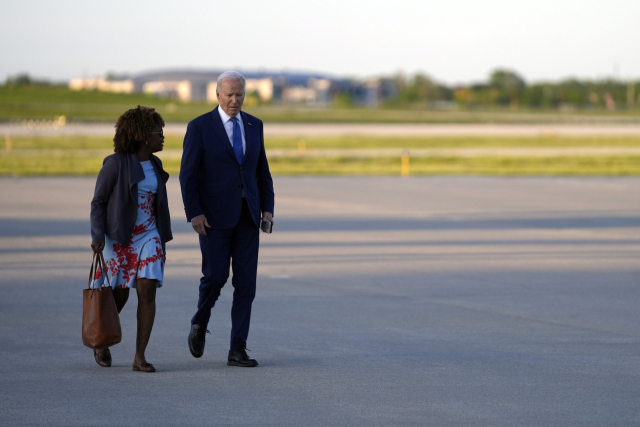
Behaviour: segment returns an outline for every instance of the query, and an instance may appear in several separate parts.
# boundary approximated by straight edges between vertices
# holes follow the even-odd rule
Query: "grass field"
[[[410,152],[409,172],[414,175],[434,174],[555,175],[640,175],[640,137],[565,137],[549,135],[534,137],[378,137],[373,136],[317,137],[269,137],[265,141],[273,174],[353,174],[398,175],[401,170],[401,152]],[[450,123],[639,123],[640,110],[622,111],[513,111],[503,110],[485,111],[431,110],[420,108],[403,110],[378,108],[318,108],[283,106],[252,106],[245,104],[246,111],[258,116],[268,123]],[[31,121],[51,123],[63,116],[67,122],[114,122],[122,112],[139,104],[156,107],[167,122],[185,122],[212,109],[213,105],[205,103],[182,103],[139,94],[131,95],[84,91],[71,91],[65,87],[51,86],[14,87],[0,86],[0,121]],[[2,149],[0,145],[0,175],[94,175],[99,171],[104,157],[112,152],[111,137],[51,136],[14,137]],[[179,171],[182,137],[168,134],[161,157],[167,170],[175,176]]]
[[[378,108],[314,108],[298,106],[253,106],[245,104],[246,111],[272,123],[637,123],[640,118],[640,110],[620,111],[588,110],[574,111],[500,110],[486,111],[431,110],[424,108],[400,109]],[[212,109],[214,105],[201,102],[183,103],[141,94],[119,94],[90,91],[72,91],[65,87],[55,86],[11,87],[0,85],[0,121],[15,121],[30,120],[51,121],[65,115],[67,122],[107,122],[114,123],[118,116],[128,109],[133,108],[139,104],[156,108],[168,122],[186,122]]]
[[[269,137],[265,143],[272,173],[284,175],[399,175],[401,170],[400,154],[406,150],[411,153],[409,170],[412,175],[454,174],[505,175],[640,175],[640,137],[565,137],[551,136],[529,137],[352,137],[324,137],[306,138],[303,146],[297,137]],[[94,175],[99,171],[103,158],[112,152],[110,137],[13,137],[10,142],[10,150],[0,150],[0,175],[28,176],[33,175]],[[175,136],[167,136],[165,150],[159,154],[168,172],[175,176],[179,173],[182,139]]]

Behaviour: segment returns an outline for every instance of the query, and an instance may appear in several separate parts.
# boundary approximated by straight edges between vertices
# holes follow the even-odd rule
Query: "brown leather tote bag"
[[[91,348],[101,348],[113,346],[121,341],[122,334],[120,321],[112,291],[106,271],[107,271],[106,264],[102,253],[94,254],[89,277],[88,288],[83,290],[82,340],[84,345]],[[107,280],[109,286],[95,289],[91,289],[91,282],[94,277],[94,271],[96,275],[102,262],[102,273]]]

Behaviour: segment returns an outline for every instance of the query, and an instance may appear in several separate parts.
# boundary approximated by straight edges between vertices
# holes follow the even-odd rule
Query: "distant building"
[[[247,95],[256,94],[261,101],[289,104],[303,104],[311,106],[325,106],[331,104],[339,93],[347,93],[356,105],[379,105],[385,97],[394,92],[396,88],[388,88],[388,83],[383,83],[378,79],[361,80],[336,78],[325,75],[309,73],[267,72],[244,72]],[[224,71],[161,70],[143,73],[124,79],[90,78],[70,80],[69,87],[74,90],[95,90],[128,93],[146,93],[161,97],[165,97],[185,102],[200,101],[217,102],[216,93],[217,78]]]
[[[207,92],[208,84],[216,79],[219,73],[214,72],[181,71],[162,70],[150,72],[141,73],[132,77],[136,87],[136,92],[154,93],[159,96],[164,96],[163,91],[173,98],[184,102],[195,101],[203,101],[207,100]],[[149,88],[146,92],[144,88]]]
[[[187,80],[183,80],[181,81],[153,81],[147,82],[142,85],[142,93],[163,97],[167,97],[171,99],[187,102],[192,100],[191,82]]]
[[[367,79],[364,83],[364,88],[363,95],[360,102],[365,105],[378,106],[381,102],[381,98],[382,98],[380,89],[381,85],[380,79],[370,78],[372,79]]]
[[[260,99],[264,101],[269,101],[273,100],[274,94],[274,88],[277,84],[273,78],[267,77],[266,78],[254,79],[246,78],[246,92],[249,94],[253,93],[257,93]]]
[[[295,86],[291,87],[283,88],[282,102],[292,104],[295,103],[300,103],[313,104],[315,101],[315,90],[311,88],[300,86]]]
[[[70,80],[69,87],[72,90],[95,90],[107,92],[124,93],[131,93],[135,92],[134,82],[130,79],[122,80],[109,80],[105,78],[78,78]]]
[[[332,81],[325,78],[313,78],[309,78],[306,85],[291,86],[283,89],[282,102],[291,104],[300,103],[304,103],[308,105],[316,105],[320,106],[330,104],[332,100],[331,89],[332,85]]]

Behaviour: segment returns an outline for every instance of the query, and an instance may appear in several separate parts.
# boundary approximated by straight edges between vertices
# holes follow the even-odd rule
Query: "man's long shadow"
[[[274,227],[274,234],[278,231],[398,231],[413,230],[504,230],[527,229],[575,229],[640,227],[640,216],[585,216],[579,217],[520,218],[469,219],[439,219],[387,218],[284,218],[278,219]],[[90,235],[90,220],[69,220],[15,219],[0,219],[0,237],[33,237],[37,236]],[[174,232],[194,232],[186,221],[174,220],[171,225]]]

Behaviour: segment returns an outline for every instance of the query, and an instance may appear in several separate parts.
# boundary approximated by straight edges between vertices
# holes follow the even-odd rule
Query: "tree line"
[[[490,74],[486,82],[457,86],[448,86],[437,82],[422,73],[409,76],[400,74],[382,79],[383,84],[395,86],[394,93],[388,93],[382,104],[389,106],[438,106],[439,104],[466,107],[508,107],[513,109],[521,107],[534,109],[551,108],[559,109],[566,108],[622,109],[640,107],[640,81],[626,82],[610,78],[596,81],[568,79],[557,82],[543,82],[528,84],[518,73],[504,69],[497,69]]]

